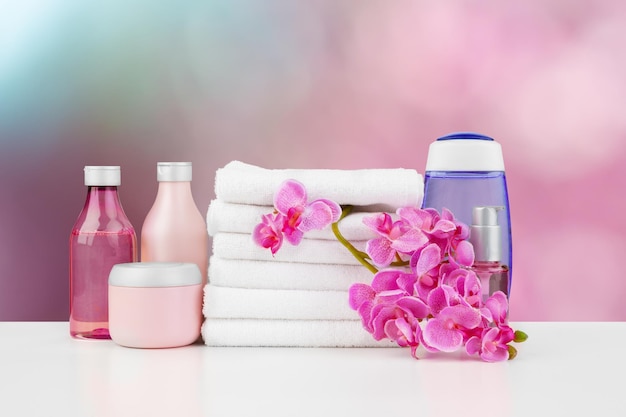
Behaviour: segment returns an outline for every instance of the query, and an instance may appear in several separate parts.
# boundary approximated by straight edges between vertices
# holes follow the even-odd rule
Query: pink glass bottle
[[[108,320],[108,278],[113,265],[120,263],[135,262],[137,258],[137,241],[135,231],[121,205],[117,188],[121,182],[120,166],[85,166],[84,171],[84,181],[88,188],[86,202],[72,230],[70,238],[70,333],[72,337],[91,339],[109,339]]]
[[[172,262],[195,263],[198,267],[202,275],[202,285],[206,284],[208,268],[208,232],[204,218],[195,204],[191,190],[192,170],[192,162],[158,162],[157,167],[158,190],[155,201],[144,221],[141,233],[141,262]]]
[[[472,224],[470,227],[470,241],[474,247],[475,257],[475,261],[472,269],[480,280],[484,301],[496,291],[502,291],[508,298],[509,292],[509,268],[501,263],[502,255],[501,234],[498,222],[498,212],[503,207],[489,206],[478,206],[473,208],[472,213]]]

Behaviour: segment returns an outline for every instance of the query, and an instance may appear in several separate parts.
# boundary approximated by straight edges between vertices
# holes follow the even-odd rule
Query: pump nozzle
[[[505,207],[497,206],[478,206],[473,208],[472,213],[472,224],[470,228],[470,241],[474,248],[476,262],[477,261],[497,262],[501,260],[501,238],[500,227],[498,223],[498,211],[503,210]]]

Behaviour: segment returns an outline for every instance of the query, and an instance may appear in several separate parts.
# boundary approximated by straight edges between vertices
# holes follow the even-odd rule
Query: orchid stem
[[[346,206],[342,206],[342,212],[340,217],[337,222],[332,223],[332,230],[335,236],[339,242],[343,244],[357,260],[371,272],[375,274],[379,270],[366,260],[368,258],[367,254],[363,252],[356,249],[348,240],[344,238],[339,229],[338,225],[341,220],[349,214],[350,214],[354,206],[348,205]]]
[[[409,265],[409,261],[405,261],[400,257],[399,253],[396,252],[395,256],[396,260],[390,264],[390,266],[397,267],[402,267],[407,266]]]

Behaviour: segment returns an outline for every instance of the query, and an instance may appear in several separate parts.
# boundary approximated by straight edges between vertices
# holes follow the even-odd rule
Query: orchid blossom
[[[318,199],[308,203],[306,190],[303,184],[294,180],[287,180],[282,183],[274,197],[275,213],[262,215],[262,222],[256,226],[253,232],[253,240],[262,247],[271,249],[273,255],[279,250],[284,239],[293,245],[299,245],[305,233],[311,230],[321,230],[338,220],[341,213],[341,207],[336,203],[327,199]]]
[[[366,245],[366,251],[376,266],[388,266],[394,259],[398,255],[411,253],[425,244],[428,240],[425,234],[416,229],[413,229],[403,220],[392,221],[391,216],[387,213],[381,213],[381,214],[364,218],[363,223],[375,232],[381,237],[369,240]]]
[[[426,346],[445,352],[453,352],[463,345],[466,330],[471,330],[479,326],[481,322],[481,316],[478,310],[460,304],[442,309],[437,316],[427,322],[423,332],[423,340]]]
[[[282,246],[283,238],[282,230],[284,221],[285,220],[283,215],[279,213],[275,213],[273,214],[267,214],[262,216],[262,222],[256,226],[253,232],[253,240],[259,245],[265,248],[269,248],[273,256]]]
[[[475,355],[488,362],[512,359],[518,353],[510,342],[524,342],[527,335],[508,326],[508,298],[503,292],[498,291],[483,300],[481,282],[472,268],[474,261],[474,248],[468,240],[469,227],[455,219],[452,212],[444,208],[440,214],[437,210],[404,207],[397,210],[395,219],[387,212],[364,217],[363,223],[378,235],[366,243],[365,252],[358,250],[340,234],[338,222],[352,210],[352,206],[342,207],[330,200],[320,199],[309,202],[304,185],[294,180],[288,180],[282,183],[274,197],[274,212],[263,216],[253,232],[253,239],[258,245],[271,250],[272,256],[280,249],[284,240],[297,246],[307,232],[332,225],[332,230],[340,243],[344,245],[357,260],[375,274],[370,284],[356,283],[349,288],[349,306],[360,315],[363,328],[376,340],[388,339],[403,347],[408,347],[416,359],[419,345],[432,352],[452,352],[464,347],[467,354]]]
[[[279,188],[274,198],[274,205],[277,211],[283,215],[285,219],[282,230],[285,236],[285,239],[293,245],[299,244],[305,232],[316,229],[320,230],[328,226],[339,219],[341,209],[338,204],[330,200],[324,199],[319,199],[307,204],[307,193],[303,184],[294,180],[286,180]]]

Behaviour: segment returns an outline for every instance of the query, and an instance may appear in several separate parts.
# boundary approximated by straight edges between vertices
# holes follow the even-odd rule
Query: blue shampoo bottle
[[[498,228],[500,237],[484,244],[498,245],[499,261],[501,269],[508,272],[508,284],[502,283],[501,289],[510,297],[512,270],[512,245],[509,200],[501,145],[492,138],[481,134],[469,132],[447,134],[430,144],[426,165],[424,197],[422,208],[433,208],[439,211],[445,207],[452,211],[458,220],[470,226],[476,223],[476,211],[486,207],[498,208],[492,211],[496,217],[494,221]],[[470,232],[470,241],[475,240],[476,236],[472,237]]]

